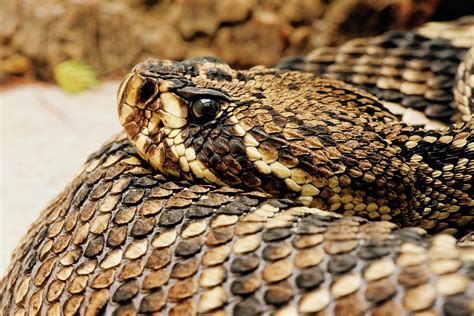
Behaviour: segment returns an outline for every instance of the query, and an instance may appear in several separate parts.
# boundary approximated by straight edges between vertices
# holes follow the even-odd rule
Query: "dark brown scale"
[[[165,226],[173,226],[177,224],[182,220],[184,215],[182,210],[174,210],[172,211],[166,211],[162,213],[159,220],[159,224]]]
[[[85,249],[84,256],[90,258],[97,256],[103,250],[104,238],[102,235],[100,235],[91,240],[87,245]]]
[[[147,235],[151,232],[153,228],[156,224],[156,222],[155,218],[151,217],[147,219],[138,219],[132,227],[131,234],[134,237],[146,236]]]
[[[385,278],[380,280],[374,281],[369,283],[367,288],[365,292],[365,298],[370,302],[377,304],[381,303],[384,301],[388,300],[394,296],[397,292],[395,283],[391,279]]]
[[[279,241],[287,238],[291,235],[291,231],[287,228],[276,228],[267,231],[262,234],[262,240],[266,242]]]
[[[328,268],[329,272],[334,273],[343,273],[349,271],[353,268],[355,267],[357,259],[354,255],[342,255],[338,256],[332,257],[328,264]]]
[[[255,254],[253,253],[247,255],[237,256],[232,262],[230,267],[230,271],[234,273],[245,274],[246,274],[254,270],[259,266],[260,261],[259,257]]]
[[[111,227],[107,237],[107,245],[112,248],[115,248],[121,245],[124,241],[126,237],[127,231],[127,226],[120,226],[118,227]]]
[[[181,261],[174,264],[170,275],[171,278],[176,278],[180,279],[189,277],[193,275],[197,272],[199,264],[199,260],[196,258],[192,258],[185,261]]]
[[[178,256],[188,257],[193,255],[200,251],[200,250],[202,246],[202,242],[199,237],[197,237],[192,239],[179,242],[175,250],[175,255]]]

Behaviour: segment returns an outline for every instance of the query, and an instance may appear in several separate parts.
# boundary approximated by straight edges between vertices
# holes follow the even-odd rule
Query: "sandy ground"
[[[44,207],[61,191],[77,172],[89,154],[95,150],[111,136],[120,131],[115,105],[115,94],[118,82],[108,82],[91,91],[85,92],[75,96],[68,95],[55,86],[39,84],[25,84],[0,91],[0,156],[1,160],[0,179],[0,276],[5,269],[12,251],[22,236]]]

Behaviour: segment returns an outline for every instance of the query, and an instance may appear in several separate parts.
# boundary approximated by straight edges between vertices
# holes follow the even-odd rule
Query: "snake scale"
[[[474,53],[472,49],[474,20],[466,18],[452,22],[429,24],[411,32],[389,33],[377,38],[351,41],[337,49],[319,49],[308,56],[285,59],[275,68],[258,67],[238,72],[216,58],[200,58],[177,62],[150,59],[136,66],[120,85],[118,93],[119,116],[126,133],[113,138],[89,158],[75,179],[41,214],[13,253],[9,268],[0,284],[0,315],[75,315],[195,314],[356,315],[471,315],[474,311],[474,246],[468,242],[460,244],[453,235],[461,236],[471,231],[473,214],[474,137],[472,83]]]

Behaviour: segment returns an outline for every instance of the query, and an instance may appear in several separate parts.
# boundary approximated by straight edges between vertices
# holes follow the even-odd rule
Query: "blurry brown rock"
[[[335,45],[354,37],[378,34],[393,28],[403,29],[415,26],[427,20],[434,12],[440,0],[333,0],[308,0],[288,1],[266,0],[177,0],[113,0],[109,1],[91,0],[76,1],[70,0],[0,0],[0,83],[11,75],[26,74],[43,80],[51,80],[54,66],[67,59],[82,59],[98,71],[101,76],[121,75],[136,63],[148,57],[156,57],[166,59],[181,59],[198,55],[215,55],[234,66],[247,67],[259,64],[271,65],[284,56],[305,53],[318,46]]]

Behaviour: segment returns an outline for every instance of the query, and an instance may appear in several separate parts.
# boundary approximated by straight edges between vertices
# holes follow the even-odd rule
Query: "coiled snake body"
[[[456,238],[446,234],[426,236],[426,231],[463,235],[470,231],[473,212],[474,136],[472,114],[472,50],[466,53],[468,39],[472,40],[472,20],[466,19],[419,29],[416,33],[399,33],[342,47],[325,55],[318,50],[306,58],[287,59],[274,69],[260,67],[238,72],[216,58],[200,58],[179,62],[148,60],[140,64],[124,79],[118,91],[119,117],[127,134],[115,137],[89,158],[79,175],[40,216],[18,247],[0,287],[1,314],[123,314],[150,313],[182,315],[199,313],[247,315],[265,313],[282,315],[311,314],[347,314],[400,315],[408,313],[467,315],[473,312],[474,246],[457,244]],[[406,106],[437,120],[403,123],[398,119],[410,116],[401,110]],[[445,39],[428,31],[439,28],[450,31],[457,36]],[[359,85],[362,90],[333,79],[314,76],[321,72]],[[451,126],[432,130],[424,129],[451,120],[464,121]],[[384,54],[390,65],[371,76]],[[451,64],[462,59],[457,81]],[[375,62],[372,68],[356,67],[363,59]],[[422,54],[438,46],[438,54]],[[438,68],[424,68],[426,59]]]

